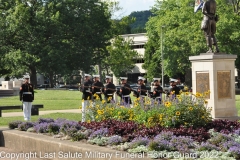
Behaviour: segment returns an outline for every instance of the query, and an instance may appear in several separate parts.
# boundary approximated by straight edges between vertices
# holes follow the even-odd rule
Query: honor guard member
[[[121,98],[121,102],[123,102],[123,105],[126,106],[130,107],[130,104],[132,104],[130,96],[131,92],[131,88],[129,84],[127,84],[127,77],[120,77],[121,82],[121,86],[120,90],[119,95]]]
[[[138,99],[138,97],[143,97],[147,96],[147,90],[145,84],[144,86],[144,82],[145,78],[140,76],[138,78],[138,86],[137,91],[134,91],[134,97],[135,95]]]
[[[112,77],[108,76],[107,75],[105,79],[106,83],[104,90],[105,100],[108,102],[106,103],[110,103],[112,99],[113,100],[114,100],[113,97],[116,90],[116,88],[114,84],[112,82]]]
[[[21,86],[20,89],[20,101],[22,101],[23,105],[23,112],[24,120],[26,121],[30,121],[31,119],[31,115],[32,103],[34,99],[34,92],[33,85],[29,83],[29,79],[30,77],[28,75],[24,77],[25,81]]]
[[[85,76],[85,80],[83,85],[82,86],[81,91],[83,92],[82,97],[82,122],[85,122],[86,118],[86,108],[89,103],[89,100],[93,99],[92,98],[92,81],[90,79],[91,75],[87,74],[83,75]]]
[[[154,81],[153,88],[152,98],[159,103],[161,103],[162,97],[163,89],[160,85],[160,82],[161,78],[153,78]]]
[[[94,95],[96,94],[100,99],[102,102],[102,96],[101,95],[104,88],[104,86],[102,82],[100,82],[100,75],[93,75],[94,82],[92,86],[92,91],[93,99],[97,99],[96,98]]]
[[[172,95],[172,98],[175,98],[175,95],[179,95],[180,93],[180,88],[176,86],[176,85],[178,81],[177,79],[170,78],[170,84],[171,88],[170,89],[170,93],[168,94]]]

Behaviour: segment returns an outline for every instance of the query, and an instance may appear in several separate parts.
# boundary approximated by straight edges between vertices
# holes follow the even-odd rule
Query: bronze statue
[[[218,16],[216,14],[216,5],[217,5],[215,0],[206,0],[206,1],[203,5],[202,12],[204,15],[201,26],[201,28],[204,32],[205,34],[206,40],[209,50],[208,49],[207,53],[211,53],[213,52],[213,48],[212,45],[214,45],[216,50],[214,51],[218,53],[219,51],[216,38],[215,36],[216,30],[216,23],[218,20]]]

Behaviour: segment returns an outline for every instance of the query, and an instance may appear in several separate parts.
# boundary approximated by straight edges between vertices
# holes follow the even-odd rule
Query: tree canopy
[[[74,70],[80,70],[89,71],[90,67],[93,63],[92,57],[95,49],[100,47],[104,47],[106,42],[112,37],[107,36],[112,24],[110,21],[111,15],[108,9],[108,4],[97,0],[91,0],[87,1],[83,0],[74,1],[70,0],[48,0],[44,1],[32,0],[2,0],[0,3],[0,13],[3,15],[0,19],[1,25],[0,38],[0,51],[2,68],[1,69],[1,75],[18,76],[22,75],[27,72],[30,73],[32,83],[36,85],[36,72],[45,73],[51,79],[54,74],[64,74],[67,72]]]
[[[199,55],[201,53],[205,53],[207,49],[206,44],[205,38],[200,28],[202,17],[201,10],[194,14],[193,10],[194,6],[194,1],[190,0],[166,0],[168,1],[159,2],[155,5],[152,11],[156,16],[150,18],[146,26],[147,31],[147,35],[150,40],[146,43],[145,61],[149,64],[144,64],[144,68],[148,70],[148,77],[153,77],[155,72],[161,73],[161,67],[160,69],[162,59],[161,58],[161,50],[163,50],[163,54],[164,68],[165,74],[169,76],[173,76],[179,73],[183,73],[191,67],[189,56]],[[239,47],[240,41],[239,43],[240,38],[239,29],[240,16],[233,11],[232,4],[227,1],[217,0],[217,13],[220,18],[219,22],[217,24],[217,31],[216,36],[218,40],[220,51],[229,54],[238,54]],[[236,64],[237,68],[240,68],[239,63],[237,59]],[[163,43],[163,48],[161,48],[161,43]],[[162,34],[163,39],[160,38]]]

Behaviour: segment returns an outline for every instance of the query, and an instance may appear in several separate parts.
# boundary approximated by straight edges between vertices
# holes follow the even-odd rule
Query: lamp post
[[[163,28],[166,26],[161,26],[161,58],[162,72],[162,86],[164,89],[164,64],[163,59],[164,61],[163,56]]]

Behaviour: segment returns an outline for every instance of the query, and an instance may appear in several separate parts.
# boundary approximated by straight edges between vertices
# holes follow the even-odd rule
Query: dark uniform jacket
[[[158,86],[154,86],[154,90],[153,91],[157,92],[154,94],[153,92],[152,97],[153,98],[155,98],[160,96],[163,91],[163,88],[161,86],[157,85]]]
[[[138,85],[138,90],[141,90],[139,91],[138,92],[138,96],[146,96],[147,94],[147,89],[145,85],[143,84],[139,86]]]
[[[138,98],[138,97],[142,96],[146,96],[147,94],[147,89],[145,85],[143,84],[141,85],[139,85],[137,89],[138,90],[133,90],[134,93],[133,94],[134,96]]]
[[[102,100],[101,93],[103,91],[104,87],[103,83],[98,81],[97,81],[93,83],[92,86],[93,89],[92,90],[93,95],[96,94],[99,96],[100,100]],[[96,97],[93,98],[96,99]]]
[[[173,88],[170,89],[170,93],[173,92],[174,92],[175,95],[179,95],[180,91],[180,88],[175,85],[171,87]]]
[[[131,88],[129,84],[123,84],[121,87],[122,92],[119,92],[119,96],[120,96],[122,100],[125,100],[123,101],[127,104],[131,104],[131,100],[130,96],[131,92]]]
[[[91,100],[92,98],[92,93],[89,92],[92,92],[92,81],[88,80],[89,81],[85,81],[81,89],[82,93],[83,91],[82,98],[82,99],[87,100]]]
[[[108,102],[109,104],[110,100],[109,102],[108,99],[110,96],[113,100],[113,95],[116,90],[116,88],[114,84],[110,82],[107,84],[106,85],[104,91],[105,98]]]
[[[19,91],[20,95],[20,101],[28,102],[32,102],[34,99],[34,92],[33,85],[29,83],[25,83],[23,84],[22,84],[20,88],[20,93]]]

